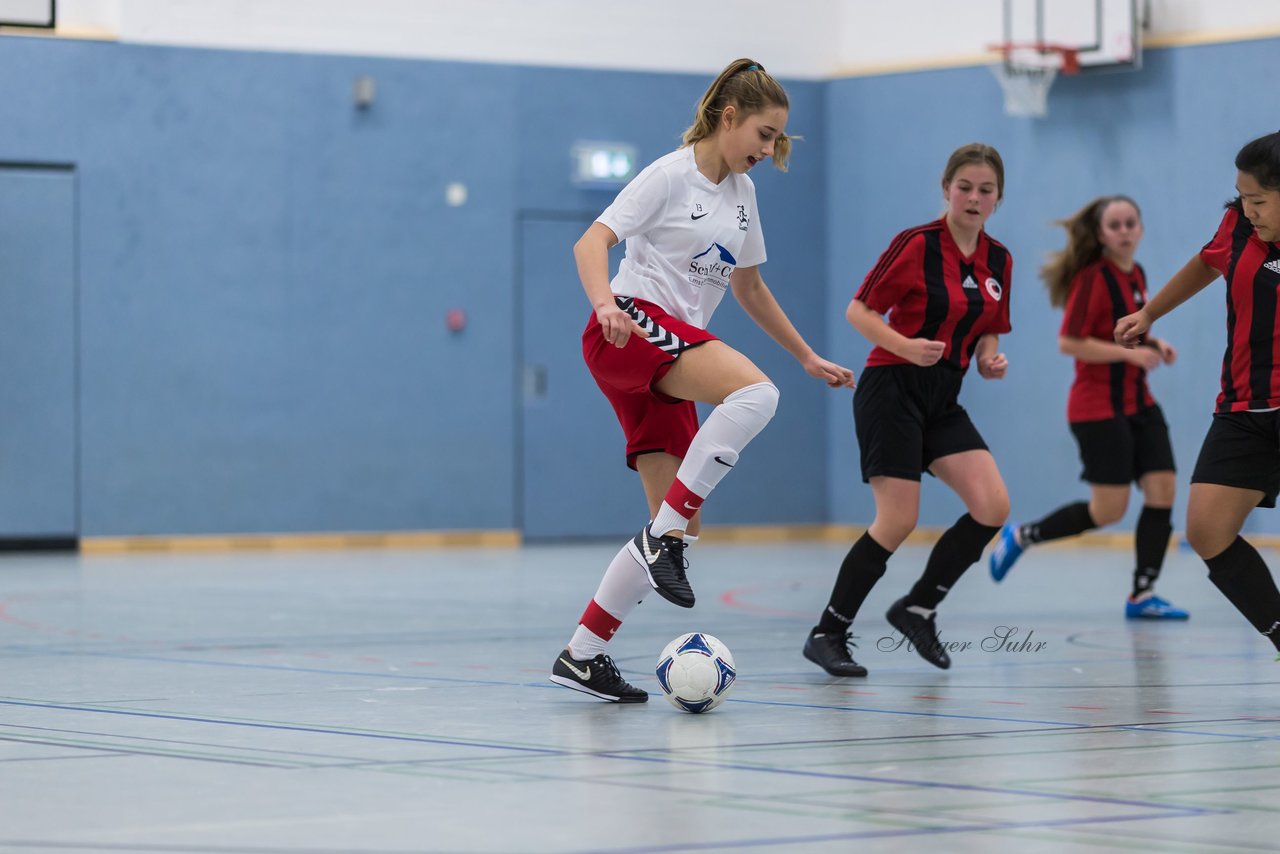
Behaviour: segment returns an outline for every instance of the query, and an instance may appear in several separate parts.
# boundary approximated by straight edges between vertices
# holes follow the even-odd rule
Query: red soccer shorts
[[[647,338],[633,334],[625,347],[620,349],[605,341],[595,314],[590,316],[583,334],[583,354],[589,371],[613,407],[626,438],[626,458],[628,466],[635,469],[635,457],[643,453],[664,452],[682,459],[698,429],[696,406],[692,401],[680,400],[663,394],[654,387],[685,350],[717,338],[706,330],[689,324],[670,315],[662,308],[646,301],[620,297],[616,301],[648,334]]]

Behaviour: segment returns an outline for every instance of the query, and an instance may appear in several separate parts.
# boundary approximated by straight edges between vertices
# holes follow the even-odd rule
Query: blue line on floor
[[[500,750],[558,756],[569,755],[569,751],[557,749],[525,747],[424,737],[296,725],[232,720],[173,714],[50,703],[29,702],[0,699],[0,705],[134,717],[210,724],[280,731],[303,732],[327,735],[336,735],[381,740]]]
[[[456,740],[275,723],[243,721],[174,714],[0,699],[0,705],[19,707],[199,723],[277,731],[304,732],[317,734],[504,751],[562,757],[591,757],[626,761],[735,770],[811,778],[878,783],[904,786],[978,792],[1064,801],[1075,801],[1156,809],[1179,815],[1228,814],[1233,811],[1180,806],[1129,800],[933,782],[781,768],[740,763],[716,763],[683,758],[644,756],[617,752],[575,751]]]
[[[918,836],[1078,826],[1083,825],[1163,819],[1184,816],[1161,814],[1137,814],[1133,815],[1107,816],[1019,822],[1006,822],[919,828],[911,828],[761,839],[732,840],[723,842],[691,843],[626,848],[590,849],[597,852],[606,851],[610,854],[658,854],[662,852],[695,851],[771,847],[851,840]]]

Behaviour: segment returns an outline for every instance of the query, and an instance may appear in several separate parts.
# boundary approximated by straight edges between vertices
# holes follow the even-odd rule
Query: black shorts
[[[1175,470],[1173,454],[1167,424],[1158,405],[1147,408],[1132,416],[1123,416],[1102,420],[1070,423],[1070,427],[1078,445],[1083,466],[1081,479],[1091,484],[1114,485],[1128,485],[1149,472]]]
[[[1257,506],[1270,508],[1276,506],[1277,495],[1280,491],[1280,411],[1216,413],[1202,446],[1191,479],[1192,483],[1207,483],[1260,491],[1265,494]]]
[[[905,365],[874,366],[866,368],[859,379],[853,402],[855,426],[860,449],[862,476],[864,483],[876,476],[887,476],[918,481],[934,460],[952,454],[973,450],[987,450],[986,444],[957,400],[964,373],[947,364],[939,363],[929,367]]]

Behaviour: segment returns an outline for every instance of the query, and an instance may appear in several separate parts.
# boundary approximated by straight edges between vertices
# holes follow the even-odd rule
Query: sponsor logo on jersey
[[[690,283],[698,287],[709,286],[726,289],[736,266],[736,259],[724,246],[713,242],[708,248],[691,259],[687,277]]]

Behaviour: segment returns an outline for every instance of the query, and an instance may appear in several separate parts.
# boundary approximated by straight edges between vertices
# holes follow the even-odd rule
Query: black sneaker
[[[632,554],[645,570],[650,584],[662,597],[681,607],[690,608],[695,605],[695,597],[686,575],[688,564],[683,554],[687,544],[681,538],[670,536],[653,536],[647,524],[628,546]]]
[[[886,614],[887,621],[907,639],[921,657],[938,668],[949,669],[951,662],[948,653],[939,642],[935,619],[936,613],[927,619],[907,609],[905,598],[894,603]]]
[[[556,660],[549,679],[554,683],[586,693],[608,701],[623,703],[643,703],[648,701],[648,693],[624,681],[612,658],[601,653],[593,658],[581,661],[574,659],[566,649]]]
[[[819,666],[832,676],[845,677],[865,677],[869,671],[852,659],[849,646],[857,646],[852,643],[851,634],[834,632],[822,633],[812,632],[806,640],[803,650],[804,657]]]

